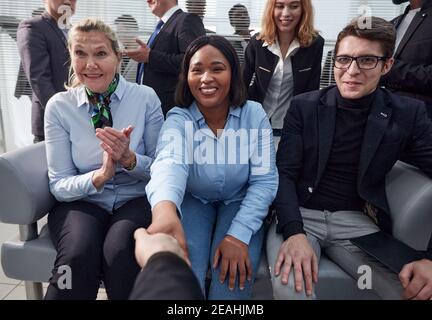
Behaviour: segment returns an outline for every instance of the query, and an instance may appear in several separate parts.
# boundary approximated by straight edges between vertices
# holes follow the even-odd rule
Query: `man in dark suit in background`
[[[14,96],[19,99],[21,96],[26,95],[31,99],[32,97],[32,90],[30,85],[26,77],[23,67],[22,63],[21,61],[19,68],[16,85],[15,89]],[[42,15],[45,10],[43,7],[42,7],[35,9],[32,13],[32,17],[38,16]],[[15,34],[15,38],[14,38],[16,41],[16,31]],[[17,23],[17,27],[16,30],[17,32],[18,25]]]
[[[432,39],[431,35],[432,29],[432,0],[410,0],[410,3],[403,14],[392,20],[397,30],[396,48],[394,57],[395,61],[393,66],[389,73],[382,78],[381,85],[398,94],[414,97],[425,102],[428,115],[432,119]],[[394,4],[400,4],[409,0],[392,0]]]
[[[380,231],[391,232],[391,218],[385,190],[385,178],[398,159],[403,160],[417,167],[432,177],[432,122],[428,119],[423,101],[400,96],[379,87],[380,76],[387,74],[392,67],[395,38],[395,30],[391,23],[379,18],[371,17],[371,28],[365,29],[360,28],[357,21],[353,21],[339,33],[335,47],[334,73],[337,86],[299,95],[293,99],[285,118],[277,155],[277,165],[279,173],[279,189],[274,203],[278,221],[269,230],[267,241],[267,254],[272,272],[273,293],[277,299],[302,299],[314,297],[313,283],[319,282],[318,267],[321,251],[354,278],[359,278],[358,269],[362,264],[371,267],[374,292],[383,299],[432,299],[432,240],[429,244],[429,259],[418,260],[405,265],[399,275],[384,268],[348,240]]]
[[[47,102],[55,93],[65,90],[64,85],[68,82],[69,62],[69,56],[67,48],[67,32],[59,27],[60,18],[64,12],[59,12],[60,6],[69,6],[68,12],[72,14],[75,12],[76,0],[45,0],[45,12],[40,16],[30,18],[23,21],[19,24],[17,35],[17,42],[24,71],[32,89],[32,131],[35,143],[44,140],[44,113]]]
[[[139,46],[136,50],[126,50],[125,53],[131,58],[139,62],[137,74],[137,83],[146,85],[152,87],[156,92],[162,103],[162,109],[165,115],[174,105],[174,94],[180,70],[180,66],[186,49],[191,42],[200,36],[205,35],[204,27],[201,20],[197,15],[183,12],[177,4],[177,0],[148,0],[147,2],[153,14],[160,19],[154,33],[151,36],[147,44],[137,39]]]

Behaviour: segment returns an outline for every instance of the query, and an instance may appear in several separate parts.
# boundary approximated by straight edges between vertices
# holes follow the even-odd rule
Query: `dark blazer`
[[[203,300],[204,296],[202,292],[198,281],[190,267],[181,258],[174,254],[169,252],[161,252],[152,256],[149,260],[147,264],[137,277],[129,299],[132,300]]]
[[[45,107],[49,99],[56,93],[60,91],[65,91],[64,85],[67,83],[70,63],[67,45],[67,41],[63,33],[58,27],[56,22],[46,11],[40,16],[36,16],[22,21],[19,25],[17,35],[17,43],[24,71],[32,89],[32,134],[37,135],[44,136],[44,113]]]
[[[32,90],[30,85],[25,74],[24,69],[22,63],[20,63],[15,89],[14,96],[19,99],[21,96],[25,95],[29,96],[30,100],[32,97]]]
[[[303,94],[294,98],[285,118],[277,154],[277,165],[279,173],[279,188],[274,204],[277,215],[277,231],[283,234],[285,239],[294,234],[304,231],[299,207],[305,204],[319,184],[331,150],[335,125],[337,103],[336,99],[337,87],[332,86],[326,89]],[[426,115],[424,103],[414,99],[393,94],[385,89],[379,89],[371,108],[366,127],[362,146],[358,171],[357,187],[360,197],[378,209],[377,217],[380,226],[384,231],[389,232],[389,210],[385,190],[385,177],[397,160],[402,160],[419,168],[432,177],[432,122]]]
[[[263,46],[264,41],[256,39],[257,35],[251,38],[245,51],[243,71],[243,77],[245,85],[248,86],[248,99],[263,103],[267,92],[268,87],[279,58]],[[321,70],[321,65],[324,42],[324,39],[318,35],[313,41],[309,47],[302,47],[291,57],[292,63],[294,88],[293,95],[319,89]]]
[[[205,35],[204,27],[200,18],[195,14],[186,13],[179,9],[170,18],[164,25],[152,44],[149,58],[149,62],[145,65],[144,79],[143,84],[150,86],[154,89],[161,101],[163,111],[165,115],[175,104],[174,99],[175,88],[177,84],[181,65],[186,49],[191,42],[200,36]]]
[[[432,116],[432,0],[423,0],[423,4],[421,10],[415,15],[394,56],[395,60],[394,65],[388,74],[382,78],[381,84],[387,88],[399,94],[410,96],[421,100],[426,103],[429,115]],[[405,15],[409,10],[408,6],[405,13],[392,21],[396,28],[400,25]]]

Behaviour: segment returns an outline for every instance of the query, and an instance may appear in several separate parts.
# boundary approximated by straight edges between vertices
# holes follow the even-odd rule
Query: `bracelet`
[[[136,155],[133,160],[129,166],[125,167],[124,168],[129,171],[132,171],[136,166],[137,161],[136,160]]]

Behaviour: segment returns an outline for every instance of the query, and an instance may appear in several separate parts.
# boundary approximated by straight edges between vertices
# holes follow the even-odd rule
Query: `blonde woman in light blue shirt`
[[[58,201],[48,216],[48,225],[52,241],[58,251],[45,299],[95,299],[102,279],[109,299],[127,299],[135,278],[140,269],[134,258],[133,232],[140,227],[147,227],[151,221],[151,214],[145,191],[155,152],[158,134],[163,122],[163,116],[158,97],[151,88],[130,83],[118,74],[121,57],[116,36],[106,24],[97,19],[85,19],[74,26],[69,33],[69,48],[74,76],[71,86],[66,92],[58,93],[49,100],[45,114],[45,131],[50,191]],[[73,275],[70,289],[62,290],[58,282],[63,273],[62,266],[69,266]]]

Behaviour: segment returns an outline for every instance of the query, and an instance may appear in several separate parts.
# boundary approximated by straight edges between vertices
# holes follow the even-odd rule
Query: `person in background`
[[[432,37],[430,36],[432,28],[432,0],[410,0],[404,14],[392,20],[397,32],[396,47],[394,57],[395,61],[391,70],[381,79],[381,84],[393,92],[418,99],[425,102],[428,115],[432,120]],[[393,4],[399,4],[409,1],[405,0],[393,0]]]
[[[189,255],[192,267],[204,293],[206,275],[210,265],[212,276],[207,299],[250,299],[252,285],[260,258],[264,235],[263,222],[277,189],[277,174],[274,161],[274,147],[271,128],[265,112],[258,103],[246,100],[246,93],[241,77],[238,60],[234,49],[224,37],[212,35],[198,38],[188,47],[182,67],[182,71],[176,93],[176,99],[179,106],[171,110],[161,131],[155,161],[151,169],[151,179],[146,189],[153,214],[153,221],[148,229],[149,233],[163,232],[174,236]],[[177,212],[181,214],[181,222]]]
[[[206,10],[206,0],[186,0],[185,4],[187,12],[195,14],[199,16],[202,21],[203,21],[205,16]],[[216,32],[205,28],[205,33],[208,34],[213,34]]]
[[[244,38],[245,41],[248,42],[253,31],[249,29],[250,27],[250,17],[247,8],[243,5],[238,3],[238,4],[233,5],[230,9],[228,13],[230,24],[234,29],[234,34],[238,35]]]
[[[234,29],[234,33],[235,37],[228,37],[236,52],[239,58],[240,65],[242,66],[244,62],[244,52],[248,43],[250,39],[250,34],[251,30],[249,29],[250,23],[250,18],[247,9],[244,5],[240,4],[236,4],[228,11],[229,20],[231,25]]]
[[[252,37],[246,49],[243,73],[243,79],[248,88],[248,99],[262,103],[264,109],[269,117],[274,133],[276,144],[280,136],[284,118],[293,97],[298,94],[319,89],[321,70],[321,63],[324,41],[315,29],[313,23],[314,14],[311,0],[267,0],[262,19],[262,28],[260,33]]]
[[[19,99],[21,96],[26,95],[31,99],[32,97],[32,90],[30,84],[27,79],[23,68],[22,62],[20,62],[20,64],[15,89],[14,96]],[[32,17],[34,17],[42,15],[45,10],[44,6],[39,8],[35,9],[32,13]],[[16,30],[15,33],[15,38],[14,38],[16,41]]]
[[[64,13],[74,14],[77,0],[45,0],[45,10],[40,16],[36,16],[22,21],[19,25],[17,33],[17,43],[23,68],[27,79],[30,84],[32,91],[32,133],[34,136],[34,143],[39,142],[44,140],[44,116],[45,108],[49,99],[56,93],[65,90],[65,85],[68,81],[68,75],[70,60],[67,48],[67,31],[61,23],[60,19]],[[65,7],[70,9],[64,11]]]
[[[114,24],[116,27],[116,33],[123,48],[123,51],[132,49],[136,48],[136,42],[135,40],[138,35],[139,28],[136,20],[133,16],[124,14],[120,16],[115,19]],[[127,81],[134,82],[136,81],[137,62],[131,59],[125,54],[122,59],[121,68],[121,74]]]
[[[155,153],[158,135],[163,122],[159,99],[153,89],[128,82],[119,74],[121,53],[117,38],[109,26],[100,20],[88,18],[75,24],[69,33],[69,46],[73,75],[69,89],[55,95],[48,101],[45,117],[46,148],[50,191],[58,201],[48,215],[48,225],[52,241],[57,251],[57,255],[45,299],[95,299],[102,279],[109,299],[127,299],[140,268],[134,258],[134,245],[133,234],[136,229],[149,226],[151,222],[151,209],[146,197],[145,187],[150,177],[150,169]],[[71,289],[62,289],[58,283],[64,266],[68,266],[72,273]]]
[[[200,36],[205,34],[203,23],[197,15],[183,12],[179,6],[177,0],[148,0],[148,5],[153,14],[159,19],[155,29],[147,44],[138,39],[136,40],[139,45],[138,49],[126,50],[125,54],[138,63],[136,83],[143,84],[152,87],[156,92],[162,104],[162,108],[164,115],[175,105],[174,100],[174,93],[180,70],[180,66],[184,56],[186,49],[191,42]]]

